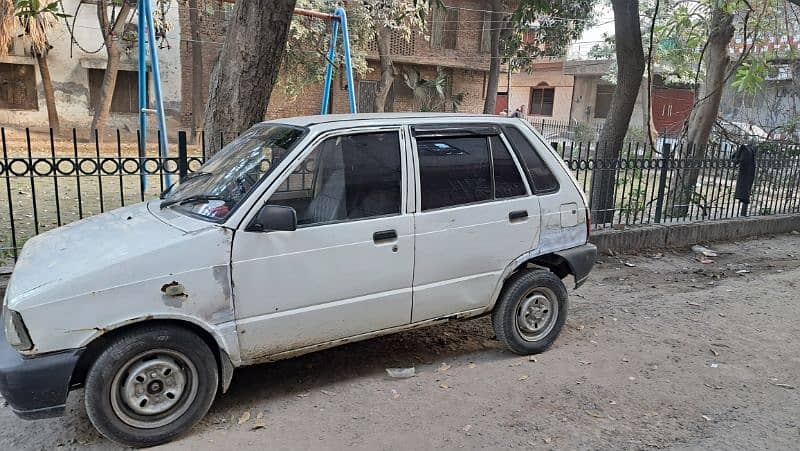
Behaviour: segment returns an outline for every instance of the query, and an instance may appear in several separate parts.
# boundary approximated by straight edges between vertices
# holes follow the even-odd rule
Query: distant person
[[[523,118],[524,116],[524,112],[523,114],[524,109],[524,105],[519,106],[514,112],[511,117],[519,118]]]
[[[740,216],[748,216],[749,204],[756,171],[756,149],[753,145],[743,144],[738,149],[730,158],[739,163],[739,169],[734,196],[735,199],[741,201]]]

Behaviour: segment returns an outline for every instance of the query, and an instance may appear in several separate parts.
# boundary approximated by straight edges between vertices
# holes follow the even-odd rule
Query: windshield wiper
[[[216,195],[193,195],[185,198],[163,201],[160,205],[160,209],[163,209],[173,205],[179,205],[184,203],[193,202],[201,202],[215,200],[219,200],[226,201],[223,197]]]
[[[203,177],[210,175],[213,173],[201,171],[197,171],[186,175],[180,182],[185,182],[196,178]],[[163,200],[166,196],[179,182],[171,184],[168,188],[161,192],[159,198]]]

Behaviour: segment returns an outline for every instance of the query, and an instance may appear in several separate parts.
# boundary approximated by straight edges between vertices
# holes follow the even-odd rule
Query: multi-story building
[[[419,105],[411,90],[405,83],[402,75],[403,71],[415,70],[425,79],[435,78],[438,67],[444,72],[448,80],[447,87],[450,95],[464,94],[458,111],[478,113],[482,111],[486,92],[490,60],[489,45],[490,24],[489,15],[489,2],[485,0],[443,0],[443,6],[433,6],[427,21],[427,29],[412,33],[411,39],[407,40],[398,32],[392,37],[391,54],[397,73],[390,96],[394,111],[406,111],[418,109]],[[196,68],[192,66],[193,41],[201,40],[203,97],[204,102],[211,69],[224,39],[222,34],[227,18],[225,14],[203,15],[196,39],[193,39],[188,6],[180,5],[181,26],[182,104],[182,125],[189,126],[192,121],[192,85]],[[267,117],[274,118],[319,113],[322,95],[322,83],[306,86],[298,97],[294,98],[282,91],[279,85],[272,94]],[[373,44],[366,49],[361,49],[368,63],[369,71],[361,76],[356,76],[354,88],[359,112],[372,112],[379,71],[377,49]],[[331,94],[331,113],[349,112],[347,86],[341,70],[337,71]],[[320,56],[320,66],[326,63]],[[214,8],[221,8],[221,1]]]

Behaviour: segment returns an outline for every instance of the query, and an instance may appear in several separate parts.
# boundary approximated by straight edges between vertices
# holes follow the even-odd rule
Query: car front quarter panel
[[[25,296],[23,301],[14,303],[15,309],[21,314],[35,347],[26,353],[30,355],[84,347],[100,336],[112,330],[134,323],[155,319],[169,319],[190,322],[209,332],[236,365],[239,360],[239,351],[234,319],[234,309],[229,261],[233,231],[222,227],[214,227],[195,234],[190,233],[159,248],[118,262],[104,274],[92,273],[81,275],[79,281],[64,280],[32,295]],[[71,294],[66,297],[59,297],[60,285],[73,282],[82,286],[89,286],[87,279],[98,278],[97,289],[75,294],[68,287],[63,290]],[[141,274],[148,274],[146,278],[140,280]]]

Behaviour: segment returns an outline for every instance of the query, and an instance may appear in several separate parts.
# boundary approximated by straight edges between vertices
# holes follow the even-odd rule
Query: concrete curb
[[[654,248],[668,248],[685,247],[700,243],[719,241],[727,241],[760,235],[786,233],[800,229],[800,214],[764,216],[728,219],[702,222],[664,225],[651,225],[631,228],[624,230],[605,230],[593,232],[590,237],[590,241],[598,247],[599,252],[604,252],[610,249],[616,252],[635,252],[643,249]]]

